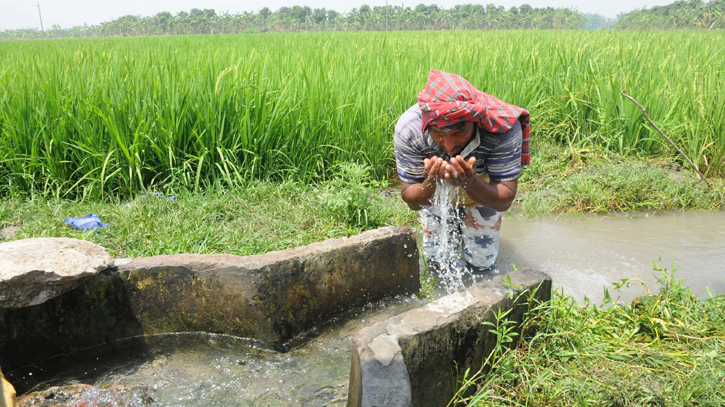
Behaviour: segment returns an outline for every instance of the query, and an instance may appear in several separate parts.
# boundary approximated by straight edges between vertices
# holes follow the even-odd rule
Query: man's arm
[[[434,194],[436,189],[436,182],[444,177],[446,162],[441,158],[435,156],[430,159],[424,159],[424,168],[423,172],[424,180],[422,183],[418,183],[412,184],[401,181],[401,197],[408,205],[413,210],[420,210],[422,207],[430,205],[430,201]]]
[[[480,204],[491,208],[501,212],[508,210],[514,199],[517,191],[517,186],[518,180],[498,182],[492,181],[489,183],[476,177],[472,179],[465,189],[468,195],[475,201]],[[413,210],[420,210],[422,207],[430,205],[430,201],[434,194],[436,184],[427,180],[422,183],[412,184],[401,182],[401,197],[408,205]]]
[[[500,212],[508,210],[514,199],[517,191],[518,180],[504,181],[495,181],[487,182],[477,177],[475,173],[475,158],[471,158],[467,161],[459,156],[451,158],[451,162],[444,165],[444,178],[454,185],[464,188],[467,194],[476,202]]]
[[[465,189],[467,194],[478,203],[491,208],[499,212],[503,212],[509,209],[516,195],[518,180],[506,181],[499,182],[495,181],[487,182],[476,177]]]
[[[424,182],[412,184],[401,181],[401,197],[412,210],[419,210],[423,207],[430,205],[430,201],[436,191],[436,182],[443,179],[451,184],[464,188],[467,194],[476,202],[500,212],[507,211],[516,196],[518,180],[506,181],[495,181],[487,182],[477,177],[475,173],[475,157],[467,161],[456,155],[449,164],[439,157],[424,160]]]
[[[408,205],[411,209],[417,211],[423,208],[422,207],[430,205],[430,200],[433,196],[435,191],[435,184],[430,182],[428,179],[422,183],[412,184],[401,182],[401,197]]]

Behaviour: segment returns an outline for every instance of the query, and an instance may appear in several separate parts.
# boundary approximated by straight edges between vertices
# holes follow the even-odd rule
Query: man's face
[[[455,128],[446,132],[442,132],[440,128],[437,126],[432,125],[428,126],[429,134],[438,146],[443,149],[446,153],[452,157],[459,154],[465,147],[472,138],[474,133],[474,122],[464,122],[463,126],[459,128]]]

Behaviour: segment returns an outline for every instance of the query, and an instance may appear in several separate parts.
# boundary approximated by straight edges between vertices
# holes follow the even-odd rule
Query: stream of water
[[[436,271],[438,283],[449,295],[466,287],[464,279],[472,277],[460,258],[459,242],[461,234],[458,216],[456,210],[459,198],[458,189],[447,182],[442,182],[437,185],[431,204],[430,211],[435,215],[436,225],[427,225],[431,229],[437,231],[429,237],[436,249],[430,256],[429,260],[437,264]]]
[[[71,355],[57,362],[71,367],[63,375],[45,380],[38,388],[54,384],[78,382],[101,384],[144,385],[150,387],[156,406],[342,406],[346,404],[352,335],[362,327],[424,304],[423,300],[405,297],[374,304],[352,311],[311,334],[312,340],[288,353],[278,353],[257,347],[245,339],[197,333],[163,335],[145,338],[145,350],[109,357],[85,353],[83,358]],[[662,258],[661,266],[669,268],[673,260],[677,270],[676,276],[683,278],[695,295],[708,296],[708,289],[715,295],[725,294],[725,212],[651,214],[601,216],[553,217],[531,220],[515,217],[504,220],[501,232],[501,246],[497,269],[472,278],[478,279],[488,278],[511,269],[512,265],[536,268],[551,275],[556,286],[580,301],[586,296],[596,302],[601,301],[604,286],[610,287],[613,298],[618,296],[611,284],[623,278],[640,278],[655,290],[656,277],[652,271],[652,261]],[[645,293],[640,286],[634,285],[620,294],[623,302]],[[463,282],[470,285],[472,277],[464,277]],[[441,288],[436,295],[446,295],[446,290]]]

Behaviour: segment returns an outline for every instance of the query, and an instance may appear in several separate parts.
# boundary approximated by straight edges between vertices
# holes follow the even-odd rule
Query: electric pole
[[[388,6],[388,0],[385,0],[385,31],[388,31],[388,20],[390,20],[390,6]]]
[[[42,21],[42,17],[39,3],[37,3],[38,10],[39,14],[41,29],[42,32],[44,32],[43,24]]]
[[[388,6],[388,0],[386,0],[386,31],[388,31],[388,17],[389,13]]]

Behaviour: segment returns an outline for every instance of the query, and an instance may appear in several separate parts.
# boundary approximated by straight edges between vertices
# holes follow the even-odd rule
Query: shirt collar
[[[459,155],[463,158],[466,159],[471,154],[480,146],[480,141],[479,128],[480,127],[476,126],[476,134],[474,138],[464,149]]]

